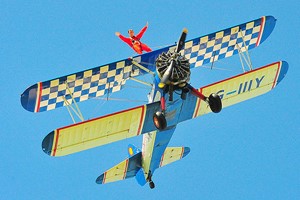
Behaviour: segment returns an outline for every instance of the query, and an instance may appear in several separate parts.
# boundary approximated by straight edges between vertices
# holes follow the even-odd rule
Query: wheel
[[[164,130],[167,126],[166,118],[165,117],[162,112],[157,112],[156,113],[155,112],[153,116],[153,120],[155,127],[159,130]]]
[[[214,93],[213,93],[209,96],[208,101],[209,105],[211,110],[213,111],[211,112],[218,113],[222,110],[222,103],[220,98],[219,95],[218,95]]]
[[[156,188],[155,187],[155,185],[153,181],[150,181],[149,183],[149,187],[152,189]]]

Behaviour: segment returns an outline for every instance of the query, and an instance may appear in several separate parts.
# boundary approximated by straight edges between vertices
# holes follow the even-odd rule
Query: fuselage
[[[146,175],[146,179],[152,176],[155,170],[160,167],[161,163],[161,159],[163,155],[165,150],[168,145],[175,130],[178,119],[180,114],[182,103],[183,101],[178,93],[174,92],[173,97],[173,101],[169,101],[169,93],[164,94],[163,90],[158,87],[160,80],[156,74],[154,83],[151,91],[148,96],[149,103],[160,101],[161,97],[164,96],[166,100],[166,119],[168,123],[168,127],[165,130],[161,131],[158,130],[147,133],[143,135],[142,154],[142,166]]]

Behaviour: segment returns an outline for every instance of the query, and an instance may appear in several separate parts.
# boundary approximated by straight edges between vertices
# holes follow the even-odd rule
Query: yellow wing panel
[[[281,62],[277,62],[272,64],[231,78],[199,89],[205,96],[209,96],[212,93],[217,93],[221,97],[222,101],[223,108],[255,97],[263,94],[271,90],[275,86],[277,77],[281,66]],[[194,117],[197,117],[205,114],[211,112],[209,106],[198,98],[193,118]]]
[[[110,169],[105,172],[104,175],[102,182],[102,184],[109,183],[109,182],[113,182],[125,179],[128,166],[128,160],[130,159],[126,159]]]
[[[145,116],[145,110],[146,106],[141,106],[135,108],[91,120],[86,121],[76,124],[58,129],[52,132],[53,134],[53,141],[49,140],[50,141],[45,140],[45,144],[50,144],[51,152],[51,156],[62,156],[74,153],[95,147],[103,145],[124,139],[136,136],[140,134],[142,129]],[[47,147],[43,142],[43,148],[45,152]]]
[[[178,160],[179,160],[187,155],[190,151],[191,150],[187,147],[167,147],[162,157],[161,158],[160,167],[162,167]]]

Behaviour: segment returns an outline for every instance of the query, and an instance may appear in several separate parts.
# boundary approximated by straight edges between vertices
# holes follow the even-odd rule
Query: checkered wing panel
[[[261,44],[270,34],[275,26],[276,20],[273,16],[265,16],[258,19],[223,30],[187,41],[181,53],[183,55],[189,60],[191,68],[199,67],[212,62],[215,61],[232,56],[233,55],[238,54],[239,51],[244,52],[248,50],[252,49]],[[163,52],[171,51],[175,49],[175,45],[173,45],[147,54],[140,56],[143,63],[154,63],[158,55]],[[145,66],[149,69],[153,69],[153,65],[150,64]]]
[[[238,53],[239,51],[243,52],[254,48],[259,44],[260,37],[262,36],[261,31],[263,30],[262,27],[264,24],[265,18],[259,19],[227,29],[198,38],[186,42],[185,46],[181,53],[185,55],[186,58],[190,60],[191,68],[198,67],[218,60],[224,58],[226,58]]]
[[[138,69],[132,70],[132,66],[130,61],[124,60],[118,62],[98,67],[85,71],[80,72],[41,83],[40,86],[40,99],[39,106],[36,106],[36,112],[48,111],[53,109],[67,105],[68,103],[72,103],[72,98],[77,102],[84,101],[91,98],[98,97],[102,96],[108,93],[112,93],[121,90],[127,79],[131,76],[136,76],[140,74],[140,72]]]

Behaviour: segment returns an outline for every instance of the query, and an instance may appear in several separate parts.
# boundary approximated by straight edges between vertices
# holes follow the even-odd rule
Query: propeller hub
[[[187,59],[179,53],[184,47],[187,34],[187,30],[188,29],[184,28],[175,48],[173,52],[169,51],[167,53],[163,52],[156,60],[156,66],[157,72],[161,80],[159,86],[159,87],[163,89],[167,83],[168,86],[169,85],[178,85],[179,87],[186,84],[190,77],[190,67],[188,59]]]
[[[189,81],[190,77],[190,67],[189,60],[187,59],[179,53],[173,52],[168,51],[167,53],[162,53],[156,60],[156,69],[158,74],[161,79],[165,76],[167,75],[168,79],[164,82],[159,83],[158,87],[163,88],[166,84],[169,85],[169,84],[176,85],[180,85]],[[169,66],[172,65],[172,67]]]

